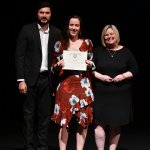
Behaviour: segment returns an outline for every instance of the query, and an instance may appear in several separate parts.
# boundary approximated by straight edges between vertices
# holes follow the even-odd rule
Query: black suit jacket
[[[16,64],[16,73],[17,79],[25,79],[25,81],[27,84],[27,85],[31,87],[34,86],[38,78],[40,70],[42,59],[42,53],[40,37],[38,26],[36,22],[34,23],[33,23],[26,25],[23,26],[19,35],[17,39],[16,48],[15,58]],[[54,49],[54,45],[57,40],[60,40],[61,36],[61,31],[55,27],[50,25],[49,28],[49,32],[48,51],[48,67],[50,88],[52,88],[52,84],[53,78],[51,71],[52,55]]]

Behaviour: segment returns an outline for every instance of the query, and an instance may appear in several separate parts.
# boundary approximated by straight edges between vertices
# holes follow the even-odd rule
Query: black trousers
[[[51,94],[49,87],[48,80],[48,73],[41,73],[39,76],[39,78],[35,86],[33,87],[28,87],[27,92],[23,105],[23,116],[24,122],[23,129],[24,141],[25,149],[28,150],[34,150],[35,145],[34,144],[35,142],[34,137],[36,137],[37,149],[38,150],[48,150],[48,129],[50,121],[51,103],[52,99]]]

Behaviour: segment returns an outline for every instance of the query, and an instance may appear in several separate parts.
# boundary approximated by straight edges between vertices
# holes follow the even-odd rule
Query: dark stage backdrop
[[[143,0],[138,2],[135,0],[130,1],[128,0],[122,0],[119,2],[115,1],[99,1],[95,0],[91,1],[77,0],[73,1],[69,0],[50,0],[53,5],[52,23],[56,26],[62,29],[65,22],[68,17],[73,14],[77,14],[81,16],[83,20],[84,26],[84,35],[89,38],[93,41],[94,46],[98,45],[100,41],[100,34],[103,27],[107,24],[115,24],[119,29],[121,36],[121,44],[126,46],[130,48],[134,54],[138,62],[140,71],[138,77],[134,80],[133,93],[133,110],[134,120],[135,124],[141,123],[148,124],[150,123],[150,96],[148,88],[150,81],[149,79],[150,75],[149,71],[150,61],[150,56],[148,55],[149,47],[149,30],[150,25],[149,22],[150,14],[147,2]],[[22,116],[22,102],[18,95],[15,74],[14,59],[14,55],[16,38],[23,24],[31,22],[34,18],[34,10],[37,0],[20,0],[9,2],[5,1],[4,10],[1,14],[1,34],[2,32],[1,40],[1,69],[0,100],[0,121],[11,120],[20,120]],[[10,8],[5,7],[9,4]]]

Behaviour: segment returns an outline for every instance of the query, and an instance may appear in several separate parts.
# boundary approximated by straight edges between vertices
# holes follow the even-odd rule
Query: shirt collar
[[[49,33],[49,27],[48,25],[48,29],[44,31],[40,25],[39,23],[38,25],[38,29],[45,33]]]

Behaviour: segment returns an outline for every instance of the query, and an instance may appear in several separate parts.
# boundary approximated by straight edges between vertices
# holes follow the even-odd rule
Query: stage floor
[[[150,125],[147,124],[143,125],[135,125],[131,124],[122,128],[122,133],[120,141],[118,148],[118,150],[150,150]],[[1,120],[0,123],[0,150],[23,150],[23,142],[22,133],[21,135],[22,128],[21,121],[8,121]],[[51,123],[49,130],[49,150],[59,150],[58,146],[57,135],[57,128],[54,123]],[[88,135],[86,141],[84,150],[96,150],[96,147],[94,139],[93,127],[91,125],[89,128]],[[69,137],[68,146],[68,150],[75,150],[75,128],[73,124],[72,124]]]

